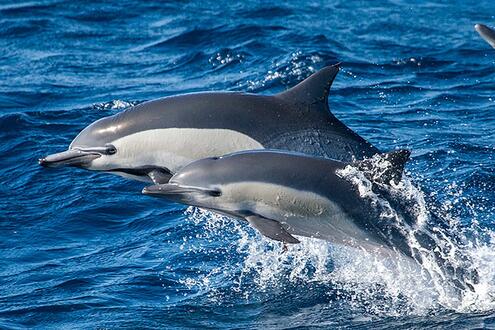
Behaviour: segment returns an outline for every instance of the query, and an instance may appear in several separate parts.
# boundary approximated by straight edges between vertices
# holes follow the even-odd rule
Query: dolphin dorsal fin
[[[495,30],[492,29],[485,25],[481,24],[475,24],[475,29],[484,40],[494,48],[495,48]]]
[[[389,185],[392,180],[396,184],[401,180],[406,162],[407,162],[411,153],[409,150],[402,149],[402,150],[393,151],[388,153],[377,154],[370,158],[355,163],[356,167],[365,174],[366,177],[372,181]]]
[[[287,100],[299,106],[303,106],[312,108],[314,107],[329,112],[327,100],[330,88],[339,70],[340,63],[334,65],[325,67],[304,80],[295,86],[286,91],[277,94],[276,96]]]

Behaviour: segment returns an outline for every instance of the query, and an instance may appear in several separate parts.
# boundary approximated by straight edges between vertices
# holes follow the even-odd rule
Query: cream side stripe
[[[215,156],[221,156],[233,152],[254,149],[264,149],[259,142],[244,134],[233,130],[223,129],[166,128],[168,129],[156,129],[139,132],[120,138],[111,143],[117,148],[117,154],[107,157],[101,157],[93,162],[93,166],[110,169],[115,166],[122,167],[134,167],[148,165],[164,166],[175,172],[193,160]]]

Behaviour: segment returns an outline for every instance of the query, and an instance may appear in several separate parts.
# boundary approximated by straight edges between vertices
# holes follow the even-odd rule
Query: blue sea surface
[[[242,328],[425,328],[495,328],[495,51],[473,31],[475,22],[495,26],[495,1],[412,1],[408,0],[263,2],[199,1],[174,2],[121,0],[100,2],[48,0],[20,1],[0,1],[0,266],[0,328]],[[65,150],[80,130],[92,122],[143,101],[180,93],[219,90],[272,94],[291,87],[320,68],[339,62],[343,62],[328,99],[332,112],[347,125],[382,150],[409,148],[413,157],[406,169],[420,190],[433,195],[439,204],[437,211],[445,221],[458,223],[466,232],[466,248],[479,275],[480,284],[457,300],[447,295],[444,283],[422,283],[415,274],[383,268],[379,261],[359,259],[317,239],[305,239],[282,254],[280,244],[268,241],[243,223],[140,194],[144,184],[107,174],[72,168],[42,169],[36,161],[44,155]],[[416,189],[410,196],[422,200]]]

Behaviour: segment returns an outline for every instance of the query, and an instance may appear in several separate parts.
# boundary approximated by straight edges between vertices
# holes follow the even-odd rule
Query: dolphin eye
[[[213,197],[219,197],[223,194],[222,193],[219,189],[214,189],[209,191],[209,195]]]
[[[111,144],[108,144],[104,147],[106,147],[106,154],[108,155],[112,155],[116,153],[117,151],[116,147],[115,146]]]

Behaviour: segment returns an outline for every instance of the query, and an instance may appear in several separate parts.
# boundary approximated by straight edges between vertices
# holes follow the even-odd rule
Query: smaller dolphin
[[[441,279],[449,278],[455,290],[461,291],[467,288],[474,292],[473,284],[478,282],[477,272],[464,267],[465,262],[459,263],[464,256],[452,258],[452,251],[444,251],[442,243],[451,233],[434,229],[418,224],[416,210],[417,205],[413,205],[397,196],[393,186],[401,181],[405,165],[410,155],[409,150],[400,150],[374,156],[360,161],[345,162],[302,154],[264,149],[239,152],[216,158],[201,159],[187,165],[174,175],[167,184],[157,184],[143,189],[144,194],[164,197],[172,201],[204,208],[229,216],[245,220],[263,235],[277,241],[292,244],[299,243],[298,236],[319,238],[336,244],[366,250],[379,256],[407,262],[412,265],[416,263],[433,262],[442,270]],[[390,217],[384,216],[384,205],[391,207],[397,215]],[[414,243],[410,244],[411,234],[414,238]]]
[[[286,243],[296,243],[300,241],[293,235],[320,238],[337,244],[364,248],[389,255],[398,249],[404,254],[411,256],[404,237],[390,237],[396,234],[384,223],[379,221],[379,214],[367,199],[362,197],[358,188],[339,173],[350,165],[362,170],[368,178],[377,184],[387,184],[400,181],[405,164],[411,154],[406,149],[379,155],[373,158],[351,163],[287,152],[267,150],[260,150],[235,153],[218,158],[209,158],[196,161],[186,166],[173,176],[168,184],[153,185],[143,189],[144,194],[161,196],[173,201],[204,208],[245,220],[263,235],[272,239]]]
[[[443,245],[452,233],[439,230],[440,223],[434,224],[435,229],[419,224],[416,211],[418,205],[402,199],[393,186],[401,181],[405,164],[411,155],[407,149],[377,155],[360,161],[346,162],[288,152],[268,150],[254,150],[235,153],[218,158],[210,158],[199,160],[187,165],[172,177],[168,184],[153,185],[143,189],[144,194],[164,197],[176,202],[200,207],[245,220],[263,235],[274,240],[295,244],[300,242],[296,236],[315,237],[335,244],[364,249],[381,257],[404,261],[411,265],[434,262],[442,272],[441,277],[449,280],[455,290],[474,289],[472,285],[478,282],[478,273],[463,267],[470,259],[462,255],[453,257],[453,251],[445,251]],[[391,208],[394,216],[386,215]]]
[[[475,29],[484,40],[494,48],[495,48],[495,31],[485,25],[481,24],[475,24]]]

